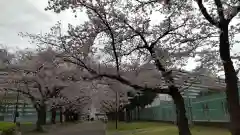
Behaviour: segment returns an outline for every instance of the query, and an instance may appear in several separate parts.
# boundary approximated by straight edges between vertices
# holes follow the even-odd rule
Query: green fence
[[[30,104],[22,103],[18,103],[18,109],[17,109],[19,113],[19,117],[17,119],[18,121],[23,122],[36,122],[37,118],[37,113],[34,107]],[[14,113],[16,109],[16,103],[3,103],[5,104],[1,104],[0,109],[0,115],[1,113],[0,121],[13,121],[14,119]],[[47,121],[50,121],[51,115],[51,113],[49,112],[47,112]],[[56,120],[59,120],[59,114],[57,111],[57,116]]]
[[[217,93],[219,94],[215,94],[194,99],[185,99],[185,107],[187,112],[186,114],[190,122],[191,121],[198,121],[221,122],[225,122],[229,121],[229,116],[227,111],[227,107],[225,95],[222,93]],[[140,120],[150,120],[169,121],[175,121],[176,117],[175,109],[175,105],[171,102],[167,101],[162,101],[159,106],[158,106],[147,108],[140,110]],[[136,113],[133,113],[133,118],[136,119]]]

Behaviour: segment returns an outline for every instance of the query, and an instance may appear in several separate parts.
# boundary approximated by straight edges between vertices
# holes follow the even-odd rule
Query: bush
[[[1,135],[15,135],[16,131],[16,129],[17,128],[13,127],[2,131]]]
[[[0,122],[0,131],[2,132],[1,135],[14,135],[14,134],[16,130],[16,125],[14,123],[10,122]]]

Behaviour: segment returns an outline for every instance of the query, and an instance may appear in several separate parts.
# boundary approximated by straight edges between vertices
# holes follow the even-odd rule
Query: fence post
[[[190,125],[192,126],[193,125],[193,121],[192,110],[192,103],[190,98],[188,98],[188,103],[189,117]]]
[[[177,117],[176,114],[177,116],[176,112],[175,108],[176,110],[175,105],[172,99],[172,105],[173,109],[172,107],[174,113],[173,114],[174,120],[173,121],[176,126],[177,124]]]
[[[192,111],[191,100],[189,94],[189,90],[188,88],[186,93],[187,95],[187,107],[188,115],[188,119],[189,125],[192,125],[193,124],[192,115]]]

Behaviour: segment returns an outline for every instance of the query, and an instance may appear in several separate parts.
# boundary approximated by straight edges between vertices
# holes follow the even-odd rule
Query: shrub
[[[10,122],[0,122],[0,131],[2,132],[1,135],[14,135],[14,134],[16,130],[16,125],[14,123]]]
[[[16,131],[15,133],[16,129],[15,127],[11,127],[11,128],[3,130],[1,134],[2,135],[15,135]]]

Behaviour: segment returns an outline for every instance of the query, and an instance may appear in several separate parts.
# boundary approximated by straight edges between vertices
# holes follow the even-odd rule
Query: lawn
[[[14,129],[16,126],[16,124],[12,122],[7,122],[1,121],[0,124],[0,131],[6,131],[10,129]],[[31,127],[32,129],[33,125],[31,122],[23,122],[25,123],[21,123],[21,130],[29,130],[29,127]]]
[[[15,133],[14,132],[16,131],[16,124],[12,122],[7,122],[1,121],[0,124],[0,130],[1,134],[11,135]],[[21,129],[23,127],[25,129],[29,129],[29,126],[32,126],[32,123],[21,123]]]
[[[175,125],[169,124],[165,124],[157,122],[136,122],[130,123],[120,122],[118,125],[118,130],[115,129],[115,123],[113,122],[109,122],[107,125],[107,135],[116,135],[114,134],[118,133],[118,135],[178,135],[178,131]],[[195,135],[230,135],[230,133],[225,129],[208,127],[194,126],[191,130],[192,134]]]
[[[160,126],[171,126],[170,124],[166,124],[157,122],[133,122],[129,123],[123,122],[118,122],[118,129],[116,130],[115,126],[115,122],[108,122],[107,127],[108,131],[121,131],[134,130],[138,129],[153,128],[155,127],[156,128]]]
[[[14,126],[16,125],[12,122],[0,122],[0,131],[2,131],[12,128],[16,127]]]

